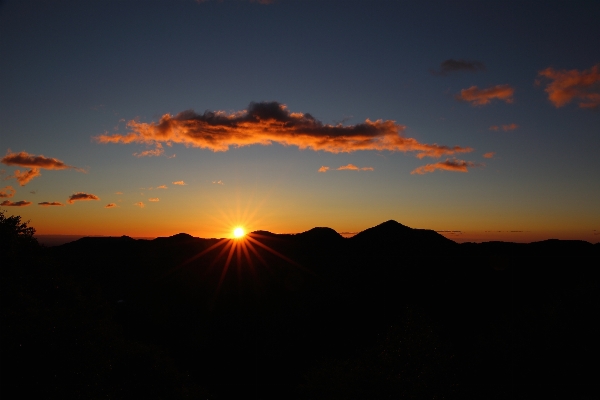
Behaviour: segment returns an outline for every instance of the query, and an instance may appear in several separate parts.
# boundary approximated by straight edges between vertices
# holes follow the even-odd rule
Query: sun
[[[241,227],[237,227],[233,230],[233,234],[235,238],[240,238],[244,236],[245,234],[245,232],[243,228]]]

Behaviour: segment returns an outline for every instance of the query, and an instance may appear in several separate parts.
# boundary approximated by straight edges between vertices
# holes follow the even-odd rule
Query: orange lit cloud
[[[136,202],[138,203],[134,203],[134,205],[140,207],[140,208],[144,208],[145,206],[146,205],[142,202]]]
[[[120,195],[124,194],[122,193],[124,192],[115,192],[115,194]]]
[[[59,202],[41,202],[37,204],[44,207],[53,206],[63,206],[63,204]]]
[[[419,167],[412,171],[411,174],[422,174],[434,172],[436,170],[443,170],[459,172],[468,172],[468,167],[473,167],[482,166],[481,164],[477,164],[472,162],[454,159],[447,159],[443,161],[432,164],[428,164],[424,166]]]
[[[45,157],[42,155],[37,156],[29,154],[25,152],[13,153],[9,150],[6,155],[0,161],[1,162],[7,165],[11,165],[32,168],[38,168],[52,170],[74,169],[83,172],[83,169],[68,165],[58,159]]]
[[[155,189],[167,189],[167,186],[165,185],[160,185],[162,186],[159,186]]]
[[[359,170],[368,171],[372,171],[375,169],[372,167],[358,167],[352,164],[348,164],[344,166],[341,166],[335,170],[352,170],[361,171]]]
[[[148,201],[153,202],[159,202],[159,198],[149,198]]]
[[[403,137],[405,127],[390,120],[367,120],[363,123],[348,126],[324,124],[309,114],[290,112],[285,105],[275,102],[251,102],[247,110],[231,113],[220,111],[198,114],[191,110],[184,111],[174,116],[166,113],[157,123],[128,122],[129,134],[98,135],[95,140],[100,143],[140,143],[156,146],[175,143],[206,149],[216,152],[228,150],[232,147],[240,147],[254,145],[269,145],[276,143],[286,146],[295,146],[301,149],[321,150],[332,153],[351,152],[362,150],[383,150],[409,152],[416,152],[418,157],[437,157],[473,151],[470,147],[450,146],[420,143],[416,139]]]
[[[119,207],[114,203],[110,203],[108,204],[103,208],[112,208]]]
[[[13,197],[16,191],[15,190],[12,186],[7,186],[1,189],[0,190],[0,198],[9,198]]]
[[[212,184],[224,185],[225,184],[221,181],[223,180],[219,180],[217,181],[212,181]]]
[[[176,182],[172,182],[172,184],[177,185],[188,185],[183,181],[174,181]]]
[[[477,61],[459,60],[449,59],[442,62],[440,66],[440,72],[436,74],[444,76],[448,74],[453,72],[466,71],[470,72],[485,71],[485,67],[483,63]]]
[[[585,108],[596,108],[600,107],[600,63],[590,69],[581,71],[577,70],[556,70],[552,68],[547,68],[539,72],[539,76],[551,80],[545,90],[548,94],[549,99],[557,108],[565,105],[575,99],[581,100],[578,107]]]
[[[97,196],[93,194],[89,194],[81,192],[77,192],[79,193],[72,194],[69,198],[67,202],[70,204],[72,204],[76,201],[98,200],[100,200],[101,199]]]
[[[510,123],[512,124],[497,126],[492,126],[488,129],[495,131],[499,131],[501,129],[504,131],[509,131],[516,130],[518,127],[518,125],[514,123]]]
[[[0,206],[10,206],[21,207],[28,206],[33,203],[26,201],[22,201],[12,202],[8,200],[6,200],[1,203],[0,202]]]
[[[490,159],[494,157],[495,153],[496,152],[490,152],[483,154],[483,157],[486,158]]]
[[[152,156],[159,156],[163,154],[165,149],[158,147],[159,143],[157,145],[156,149],[143,151],[139,153],[133,153],[133,155],[139,158],[141,157]]]
[[[31,168],[33,169],[26,170],[22,172],[19,170],[15,170],[13,177],[18,181],[20,186],[24,186],[30,181],[34,178],[41,175],[40,170],[37,168]]]
[[[471,103],[471,105],[485,105],[490,103],[494,99],[502,100],[508,103],[512,103],[513,99],[514,89],[508,85],[497,85],[486,89],[480,89],[476,86],[471,86],[470,88],[461,90],[460,94],[455,95],[457,100],[465,101]]]
[[[331,167],[325,166],[321,166],[318,171],[318,172],[322,173],[327,172],[330,168]]]

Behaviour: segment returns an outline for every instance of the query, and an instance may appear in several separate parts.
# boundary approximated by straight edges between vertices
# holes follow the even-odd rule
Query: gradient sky
[[[228,237],[234,225],[280,233],[302,232],[316,226],[328,226],[340,232],[356,232],[392,219],[410,227],[436,230],[457,241],[575,239],[597,242],[600,234],[600,8],[589,1],[529,2],[424,1],[420,2],[371,1],[217,0],[193,1],[9,1],[0,2],[0,93],[1,209],[24,218],[41,234],[165,236],[183,232],[202,237]]]

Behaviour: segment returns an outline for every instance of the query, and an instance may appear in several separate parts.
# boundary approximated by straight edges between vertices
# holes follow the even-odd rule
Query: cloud
[[[485,105],[490,103],[494,99],[502,100],[508,103],[512,103],[513,99],[514,89],[508,85],[498,85],[485,89],[480,89],[476,86],[472,86],[467,89],[462,89],[460,93],[455,96],[457,100],[469,102],[472,105]]]
[[[144,208],[145,206],[146,205],[142,202],[136,202],[138,203],[134,203],[134,205],[140,207],[140,208]]]
[[[224,185],[225,184],[221,181],[223,180],[219,180],[217,181],[212,181],[212,184]]]
[[[119,207],[114,203],[110,203],[108,204],[103,208],[112,208]]]
[[[470,72],[485,71],[485,65],[478,61],[459,60],[449,59],[444,61],[440,65],[440,72],[436,74],[444,76],[448,74],[453,72],[466,71]]]
[[[115,194],[120,195],[124,194],[123,193],[123,192],[118,191],[120,192],[115,192]]]
[[[139,153],[133,153],[133,155],[139,158],[142,157],[159,156],[163,154],[164,152],[163,146],[159,143],[155,143],[156,149],[143,151]]]
[[[63,204],[59,202],[41,202],[37,204],[44,207],[53,206],[63,206]]]
[[[501,129],[504,131],[509,131],[516,130],[518,127],[518,125],[514,123],[510,123],[512,124],[497,126],[492,126],[488,129],[495,131],[499,131]]]
[[[14,203],[8,200],[6,200],[1,203],[0,202],[0,206],[10,206],[21,207],[28,206],[33,203],[26,201],[20,201],[14,202]]]
[[[459,160],[455,159],[446,159],[445,161],[441,161],[433,164],[428,164],[424,166],[421,166],[412,171],[411,174],[422,174],[434,172],[436,170],[443,170],[459,172],[468,172],[468,167],[472,167],[483,166],[483,164],[479,164],[468,161]]]
[[[482,157],[490,159],[494,157],[495,153],[496,152],[488,152],[482,155],[484,156]]]
[[[97,196],[93,194],[89,194],[81,192],[77,192],[79,193],[72,194],[69,198],[67,202],[70,204],[72,204],[76,201],[98,200],[100,200],[101,199]]]
[[[169,188],[165,185],[161,185],[161,186],[156,187],[156,189],[165,189]]]
[[[327,166],[321,166],[318,171],[319,173],[323,173],[328,171],[331,168]]]
[[[37,156],[26,153],[27,152],[13,153],[9,149],[7,153],[0,161],[1,162],[7,165],[12,165],[33,168],[38,168],[52,170],[74,169],[83,172],[85,171],[77,167],[68,165],[58,159],[46,157],[42,155]]]
[[[7,186],[1,189],[0,190],[0,198],[9,198],[13,197],[16,191],[15,190],[12,186]]]
[[[590,69],[581,71],[577,70],[556,70],[552,68],[547,68],[539,72],[538,75],[551,81],[546,87],[545,91],[548,93],[548,97],[555,107],[559,108],[576,99],[581,100],[578,107],[585,108],[596,108],[600,107],[600,63]]]
[[[344,166],[341,166],[335,170],[354,170],[358,171],[362,170],[367,171],[372,171],[375,169],[372,167],[364,167],[360,168],[352,164],[348,164]]]
[[[34,178],[41,175],[40,170],[37,168],[31,168],[33,169],[26,170],[22,172],[19,170],[15,170],[13,177],[18,181],[20,186],[24,186],[30,181]]]
[[[183,181],[174,181],[176,182],[172,182],[172,184],[177,185],[188,185]]]
[[[149,198],[148,201],[153,202],[159,202],[159,198]]]
[[[94,138],[98,143],[142,143],[148,145],[156,145],[177,143],[210,150],[215,152],[227,151],[232,147],[240,147],[254,145],[270,145],[275,142],[285,146],[295,146],[301,149],[321,150],[332,153],[351,152],[362,150],[383,150],[409,152],[417,152],[417,157],[437,157],[473,151],[470,147],[452,146],[419,143],[416,139],[404,137],[405,126],[397,124],[391,120],[367,120],[363,123],[348,126],[324,124],[309,114],[290,112],[285,105],[275,102],[251,102],[247,110],[232,113],[206,111],[202,114],[198,114],[191,110],[184,111],[174,116],[167,114],[163,115],[159,122],[145,123],[130,120],[127,125],[130,132],[126,134],[100,135]]]

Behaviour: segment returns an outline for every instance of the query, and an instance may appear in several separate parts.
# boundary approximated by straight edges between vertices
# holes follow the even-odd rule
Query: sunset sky
[[[600,241],[600,8],[589,1],[523,2],[424,1],[420,2],[275,0],[75,1],[9,1],[0,2],[0,209],[29,221],[39,234],[166,236],[182,232],[201,237],[228,237],[236,225],[279,233],[298,233],[320,225],[342,232],[357,232],[391,219],[411,227],[433,229],[456,241],[505,240],[523,242],[552,238]]]

